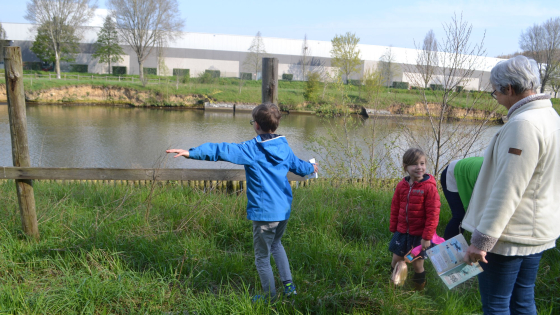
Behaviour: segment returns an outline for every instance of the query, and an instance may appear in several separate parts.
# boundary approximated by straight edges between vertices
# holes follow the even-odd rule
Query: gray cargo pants
[[[287,226],[287,220],[277,222],[253,221],[253,236],[255,259],[255,263],[261,282],[264,293],[274,297],[276,293],[275,281],[270,262],[270,253],[273,256],[282,281],[292,280],[292,277],[289,264],[286,253],[282,244],[281,239]]]

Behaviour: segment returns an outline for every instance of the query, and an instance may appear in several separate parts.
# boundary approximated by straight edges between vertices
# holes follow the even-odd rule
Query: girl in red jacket
[[[440,200],[435,179],[432,175],[426,174],[426,156],[420,149],[412,148],[406,151],[403,157],[403,168],[409,175],[398,183],[392,200],[390,220],[390,231],[394,233],[389,245],[389,249],[393,254],[391,272],[393,270],[397,262],[404,260],[404,256],[414,247],[422,245],[423,251],[418,255],[422,257],[412,262],[415,273],[413,279],[415,290],[422,290],[426,283],[424,267],[425,249],[430,247],[432,238],[435,234],[439,219],[440,205]]]

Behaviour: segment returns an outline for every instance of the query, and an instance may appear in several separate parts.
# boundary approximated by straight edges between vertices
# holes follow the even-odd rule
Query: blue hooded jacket
[[[246,173],[248,202],[247,207],[247,219],[255,221],[281,221],[286,220],[290,217],[292,198],[292,192],[287,176],[288,171],[303,176],[313,173],[314,169],[313,165],[296,157],[289,146],[285,137],[273,134],[262,134],[252,139],[238,144],[234,143],[207,143],[189,150],[189,157],[193,159],[212,161],[226,161],[244,166]]]

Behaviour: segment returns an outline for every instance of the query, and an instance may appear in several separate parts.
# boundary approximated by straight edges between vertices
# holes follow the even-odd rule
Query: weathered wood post
[[[12,147],[13,166],[17,167],[30,167],[30,162],[27,133],[26,107],[24,93],[23,76],[22,57],[20,47],[6,47],[4,51],[5,61],[5,77],[7,93],[9,119]],[[39,235],[32,180],[16,180],[16,185],[21,218],[24,232],[28,235],[38,239]]]
[[[263,58],[262,63],[262,103],[273,103],[278,105],[278,58]]]

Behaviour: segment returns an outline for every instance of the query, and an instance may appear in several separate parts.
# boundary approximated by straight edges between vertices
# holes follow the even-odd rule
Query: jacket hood
[[[424,174],[423,179],[420,181],[419,182],[415,182],[415,185],[433,185],[437,187],[437,184],[435,179],[432,175],[428,174]],[[402,181],[407,183],[407,185],[410,178],[410,176],[405,176]]]
[[[290,153],[290,149],[287,141],[285,137],[281,135],[273,134],[265,134],[256,136],[257,146],[265,155],[270,162],[274,164],[278,164],[282,162],[288,158]]]

